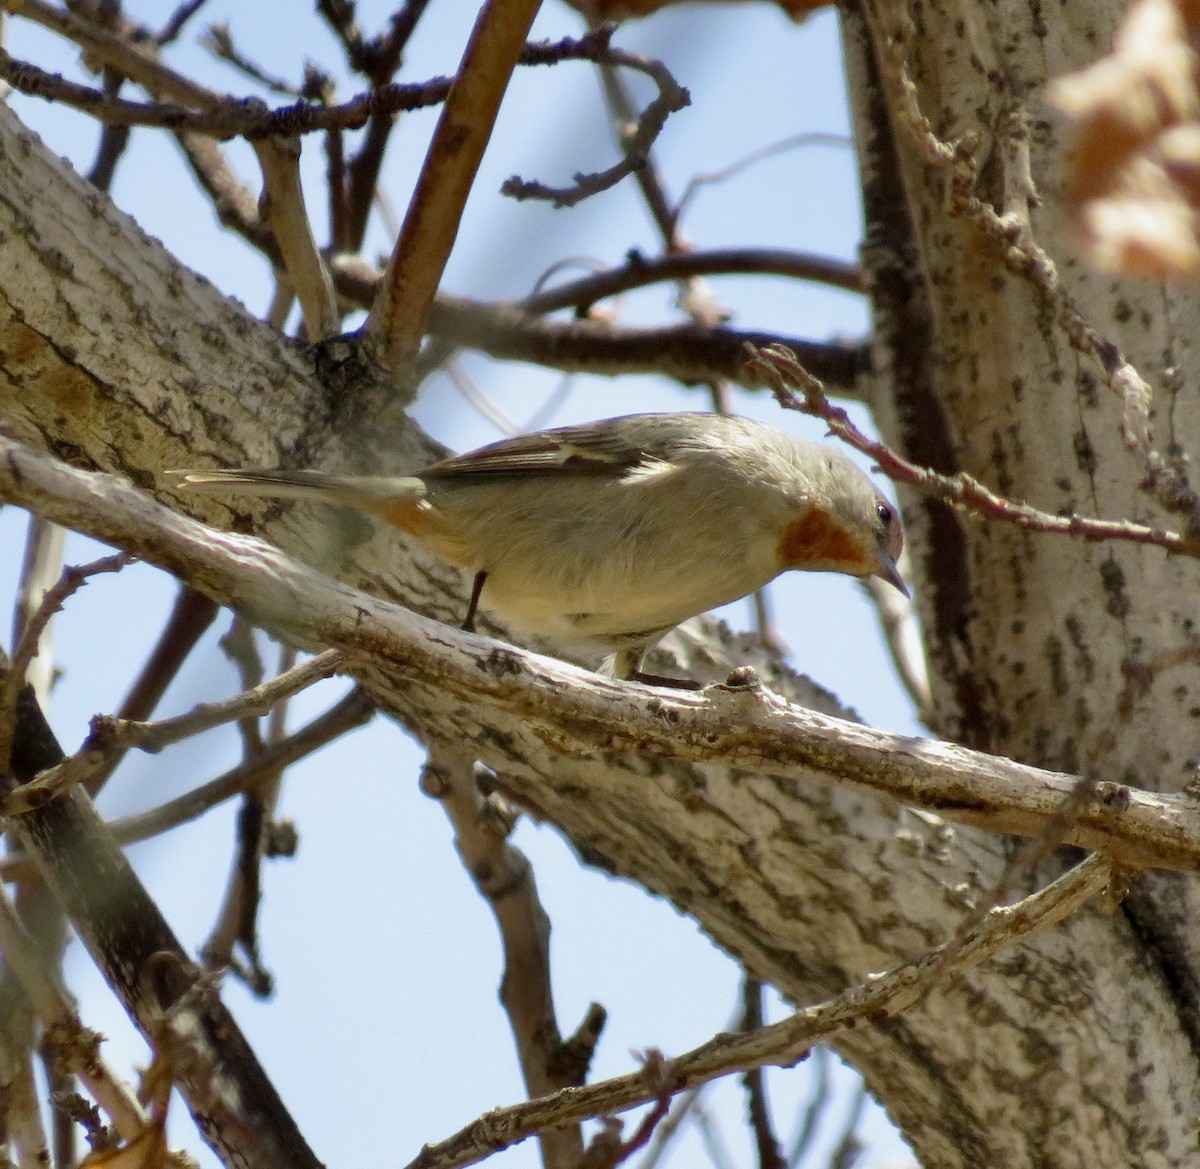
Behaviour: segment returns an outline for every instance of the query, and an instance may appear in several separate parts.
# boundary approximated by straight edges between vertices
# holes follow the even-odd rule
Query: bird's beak
[[[887,553],[879,552],[879,567],[873,575],[877,576],[891,584],[896,588],[907,598],[911,598],[911,594],[894,560]]]

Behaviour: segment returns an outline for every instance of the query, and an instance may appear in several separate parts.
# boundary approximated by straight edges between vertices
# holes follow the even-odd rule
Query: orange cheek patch
[[[861,546],[825,513],[817,509],[811,509],[789,524],[776,548],[780,564],[786,569],[824,565],[853,568],[867,568]]]

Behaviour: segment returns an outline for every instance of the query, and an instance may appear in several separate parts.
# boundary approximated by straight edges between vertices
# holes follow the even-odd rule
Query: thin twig
[[[751,352],[747,360],[748,372],[768,382],[781,406],[823,419],[829,426],[830,433],[874,460],[880,471],[897,482],[904,483],[953,506],[971,511],[988,519],[1012,523],[1028,530],[1073,536],[1092,541],[1116,540],[1160,547],[1170,552],[1200,559],[1200,535],[1183,534],[1126,520],[1114,521],[1072,514],[1055,516],[1024,503],[1003,498],[963,471],[949,476],[916,466],[882,443],[870,439],[854,426],[845,410],[830,403],[822,384],[782,346]],[[805,397],[799,399],[790,387],[797,386]]]
[[[658,1126],[646,1154],[639,1163],[637,1169],[656,1169],[677,1133],[697,1105],[705,1089],[704,1084],[679,1095],[667,1115]]]
[[[97,574],[116,572],[133,562],[135,558],[123,552],[99,559],[82,566],[72,566],[65,569],[56,583],[47,589],[25,622],[21,637],[16,643],[11,664],[0,681],[0,772],[7,769],[11,751],[16,712],[17,695],[26,681],[29,665],[36,655],[44,632],[54,614],[59,611],[68,598]]]
[[[631,118],[621,134],[622,160],[601,172],[575,173],[572,186],[556,187],[514,176],[502,183],[501,193],[518,200],[533,199],[551,202],[555,208],[571,207],[594,195],[611,188],[624,178],[645,166],[651,145],[657,139],[671,114],[690,105],[689,91],[679,85],[662,62],[612,48],[609,43],[616,26],[605,26],[588,33],[602,49],[595,59],[605,66],[631,68],[648,76],[658,88],[658,94],[635,120]]]
[[[130,137],[130,127],[104,126],[98,144],[95,158],[87,176],[89,182],[99,190],[108,192],[111,188],[117,166],[129,143]],[[106,66],[103,71],[104,93],[111,99],[118,97],[124,78],[117,70]]]
[[[200,40],[200,44],[220,60],[224,61],[250,79],[269,91],[295,100],[301,97],[300,88],[283,79],[272,75],[240,51],[234,43],[230,27],[225,21],[210,25]]]
[[[725,1075],[742,1072],[751,1067],[794,1064],[814,1043],[855,1027],[877,1026],[919,1002],[938,981],[943,947],[937,947],[823,1003],[798,1011],[787,1019],[747,1034],[721,1034],[682,1056],[664,1060],[650,1083],[644,1070],[580,1088],[563,1090],[554,1096],[489,1111],[447,1140],[425,1147],[405,1169],[461,1169],[549,1127],[622,1111],[659,1099],[664,1081],[672,1095]],[[1011,907],[993,910],[956,955],[955,972],[962,972],[1034,933],[1064,920],[1104,889],[1111,871],[1107,859],[1094,854],[1044,889]]]
[[[100,1036],[84,1027],[54,971],[43,963],[21,924],[15,908],[4,887],[0,883],[0,951],[6,965],[13,970],[34,1010],[48,1031],[48,1039],[62,1065],[75,1073],[107,1114],[123,1140],[133,1140],[144,1124],[145,1117],[132,1090],[113,1073],[99,1053]]]
[[[134,748],[153,754],[172,744],[233,721],[257,718],[281,702],[342,669],[342,654],[331,649],[280,675],[224,701],[199,705],[188,713],[152,723],[124,720],[99,714],[91,720],[89,735],[79,752],[25,784],[0,806],[4,815],[18,815],[43,806],[75,783],[87,783],[101,768],[107,768],[113,757]]]
[[[182,77],[163,67],[138,81],[142,84],[162,82],[164,74],[170,77],[170,89],[181,89],[194,100],[194,105],[165,101],[136,102],[108,95],[104,91],[67,80],[0,50],[0,77],[22,93],[75,108],[110,126],[163,128],[177,132],[189,131],[223,139],[241,136],[251,141],[278,136],[289,137],[334,129],[351,130],[360,128],[372,118],[442,104],[451,89],[451,81],[439,77],[423,83],[390,85],[358,95],[343,104],[329,105],[304,99],[273,109],[257,98],[232,99],[198,87],[199,95],[175,82]],[[120,60],[124,54],[109,52]]]
[[[765,1069],[758,1065],[743,1072],[742,1081],[747,1097],[748,1118],[757,1153],[759,1169],[785,1169],[785,1162],[773,1128],[766,1092]],[[747,1032],[761,1029],[764,1025],[763,998],[763,983],[746,973],[742,983],[742,1004],[743,1010],[740,1029]]]
[[[851,1169],[863,1152],[863,1142],[858,1136],[858,1126],[866,1104],[867,1095],[865,1082],[860,1078],[855,1088],[840,1137],[831,1151],[828,1164],[830,1169]]]
[[[829,1048],[824,1044],[818,1044],[811,1049],[810,1058],[807,1065],[814,1074],[812,1091],[802,1113],[799,1125],[789,1148],[786,1160],[788,1169],[796,1169],[811,1147],[830,1097],[830,1065],[832,1058]]]
[[[215,619],[220,606],[190,586],[182,585],[170,614],[156,643],[117,711],[117,720],[139,722],[148,719],[191,652]],[[119,750],[83,782],[85,789],[93,799],[125,755]]]
[[[677,227],[689,205],[704,186],[720,184],[761,162],[797,148],[813,145],[834,145],[847,149],[853,146],[852,140],[846,135],[823,132],[806,132],[786,137],[781,140],[756,149],[732,163],[715,171],[694,175],[687,184],[674,210],[673,227]]]
[[[59,579],[62,572],[67,529],[47,522],[35,514],[30,516],[14,614],[12,645],[19,644],[42,599]],[[53,665],[51,653],[50,624],[48,620],[37,640],[34,656],[26,669],[26,679],[33,687],[40,703],[47,703],[53,678]]]
[[[344,192],[347,224],[344,247],[356,252],[362,247],[371,208],[379,192],[379,177],[387,145],[396,120],[391,115],[377,114],[369,120],[359,148],[346,167]],[[351,58],[352,65],[369,78],[376,88],[392,82],[408,43],[430,0],[406,0],[392,16],[387,32],[366,42],[360,42],[360,52]],[[399,230],[391,233],[393,244]]]
[[[203,6],[208,0],[183,0],[171,15],[153,39],[158,48],[162,48],[174,42],[181,34],[187,23]]]
[[[326,712],[280,741],[266,746],[262,754],[251,762],[243,763],[195,789],[148,810],[107,822],[106,827],[118,844],[125,846],[156,837],[199,817],[227,800],[255,787],[269,783],[279,770],[315,752],[349,731],[365,724],[375,713],[375,706],[361,689],[356,688]],[[31,860],[21,852],[0,859],[0,880],[11,881],[36,875]]]
[[[624,292],[662,282],[686,280],[703,276],[738,275],[772,275],[819,282],[853,292],[863,292],[862,276],[859,266],[835,259],[782,249],[746,247],[701,251],[671,252],[649,258],[636,251],[629,252],[624,265],[534,293],[519,302],[521,308],[530,313],[547,313],[570,306],[582,312],[598,301]]]

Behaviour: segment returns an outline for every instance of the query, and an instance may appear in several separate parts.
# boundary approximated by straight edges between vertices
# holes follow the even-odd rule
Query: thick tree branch
[[[706,327],[690,324],[646,328],[622,327],[590,320],[568,322],[548,321],[506,305],[487,305],[443,294],[434,304],[429,319],[429,334],[465,347],[480,349],[496,357],[532,362],[563,370],[607,375],[655,373],[690,385],[720,378],[756,389],[768,383],[746,369],[741,346],[779,343],[768,334],[722,327]],[[869,353],[865,343],[817,343],[794,338],[799,358],[815,371],[818,366],[830,376],[824,380],[841,394],[857,397],[857,382],[869,367]]]
[[[779,782],[850,783],[964,823],[1012,834],[1035,835],[1073,790],[1077,779],[945,743],[906,738],[820,715],[755,685],[719,687],[698,693],[667,691],[617,681],[442,625],[323,577],[257,540],[215,531],[160,506],[122,480],[76,470],[0,436],[0,496],[188,577],[198,588],[303,646],[330,645],[346,654],[347,668],[387,701],[383,678],[433,680],[442,692],[463,702],[460,712],[477,730],[489,710],[518,716],[530,740],[582,755],[595,750],[645,752],[700,762],[714,759],[771,775]],[[1190,796],[1146,792],[1106,780],[1065,837],[1066,843],[1106,852],[1125,867],[1200,870],[1200,808]]]

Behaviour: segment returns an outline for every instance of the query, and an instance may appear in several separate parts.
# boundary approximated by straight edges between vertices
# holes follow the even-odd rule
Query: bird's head
[[[782,569],[839,572],[861,578],[876,576],[889,582],[908,597],[909,593],[897,566],[904,542],[903,528],[897,510],[858,467],[838,452],[823,446],[815,474],[810,460],[805,468],[803,488],[794,495],[794,509],[776,549]]]

